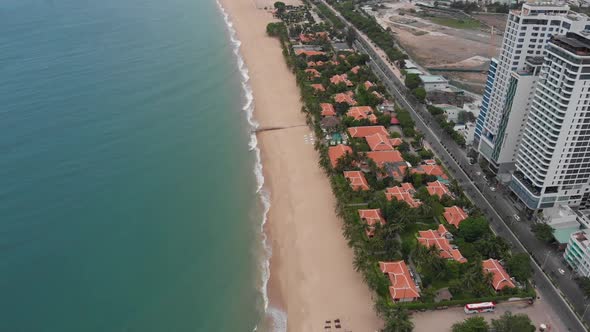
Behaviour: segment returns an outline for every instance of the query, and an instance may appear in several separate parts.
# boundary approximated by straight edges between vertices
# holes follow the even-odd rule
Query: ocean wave
[[[255,120],[253,115],[254,109],[254,95],[249,83],[250,77],[245,63],[240,53],[240,48],[241,44],[229,16],[219,1],[216,1],[225,21],[236,58],[238,67],[242,80],[241,85],[244,93],[245,101],[243,108],[246,113],[247,120],[252,130],[248,146],[250,151],[254,152],[255,156],[254,172],[257,184],[256,194],[258,194],[262,208],[262,219],[260,225],[260,234],[262,242],[263,252],[260,262],[261,277],[260,292],[263,299],[265,318],[269,319],[271,323],[273,331],[280,332],[285,332],[287,328],[287,317],[286,313],[276,308],[270,306],[268,295],[268,282],[270,278],[270,260],[272,253],[272,249],[270,245],[264,229],[270,207],[270,192],[264,188],[265,181],[263,173],[263,167],[261,157],[261,152],[258,146],[257,135],[253,132],[260,126]],[[259,329],[255,326],[254,331]]]

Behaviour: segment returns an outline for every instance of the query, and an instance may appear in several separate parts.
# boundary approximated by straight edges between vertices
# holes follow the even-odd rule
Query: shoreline
[[[249,81],[255,100],[254,119],[262,127],[284,127],[284,129],[257,133],[264,177],[264,189],[271,193],[267,222],[263,226],[267,239],[271,243],[270,276],[267,287],[270,304],[266,309],[265,325],[261,330],[285,330],[281,327],[273,327],[272,317],[277,309],[286,312],[287,331],[314,331],[323,329],[325,320],[342,319],[343,328],[359,331],[373,331],[381,327],[381,322],[373,311],[373,303],[370,291],[352,265],[353,254],[341,232],[342,222],[334,210],[335,202],[328,179],[318,165],[318,154],[314,149],[309,129],[301,112],[300,93],[293,74],[287,67],[278,41],[266,35],[266,24],[275,21],[269,12],[261,8],[272,7],[272,1],[258,0],[220,0],[220,5],[229,16],[241,44],[239,54],[247,66]]]

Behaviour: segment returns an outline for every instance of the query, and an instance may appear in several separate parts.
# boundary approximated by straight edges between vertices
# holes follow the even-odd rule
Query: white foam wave
[[[257,185],[256,191],[260,198],[260,202],[262,206],[262,218],[260,226],[260,233],[264,253],[260,260],[261,280],[260,291],[263,299],[264,311],[265,315],[270,321],[272,325],[272,330],[278,332],[285,332],[287,328],[287,317],[286,313],[269,305],[268,290],[268,282],[270,278],[270,258],[273,253],[264,229],[267,219],[268,212],[270,208],[270,192],[264,188],[265,179],[264,179],[260,148],[258,148],[258,142],[254,131],[259,125],[255,120],[253,116],[254,108],[254,98],[252,90],[249,83],[249,73],[244,61],[240,53],[240,48],[241,44],[228,14],[219,1],[216,1],[219,8],[223,16],[227,27],[239,70],[242,78],[242,88],[244,93],[245,101],[243,108],[246,113],[247,120],[251,127],[253,132],[250,136],[249,144],[249,150],[255,153],[255,157],[254,174],[255,174]],[[254,331],[259,330],[255,326]]]

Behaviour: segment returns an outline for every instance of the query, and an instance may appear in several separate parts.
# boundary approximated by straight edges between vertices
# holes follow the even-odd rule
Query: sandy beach
[[[353,255],[341,233],[341,221],[334,211],[335,200],[332,194],[327,177],[318,166],[318,155],[313,148],[311,131],[305,124],[294,76],[286,67],[278,41],[266,36],[266,24],[274,19],[263,7],[272,5],[273,1],[255,0],[222,0],[221,3],[230,16],[242,44],[241,53],[248,68],[255,101],[255,118],[262,127],[284,127],[284,129],[261,132],[258,136],[262,154],[266,187],[271,193],[271,206],[267,230],[272,243],[271,276],[269,287],[271,305],[287,312],[289,331],[327,331],[325,321],[330,320],[334,332],[334,319],[341,319],[341,331],[375,331],[381,326],[381,322],[374,312],[370,291],[352,265]]]

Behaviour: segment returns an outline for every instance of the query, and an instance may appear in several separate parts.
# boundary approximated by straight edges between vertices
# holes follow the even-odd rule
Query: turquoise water
[[[5,0],[0,3],[0,188],[0,331],[251,331],[259,320],[263,304],[259,288],[259,247],[260,211],[253,172],[254,156],[248,149],[249,136],[239,73],[223,20],[214,0]]]

